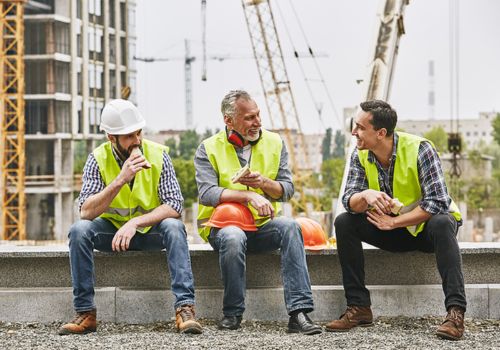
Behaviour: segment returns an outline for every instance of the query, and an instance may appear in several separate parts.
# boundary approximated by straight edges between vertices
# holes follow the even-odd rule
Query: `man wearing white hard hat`
[[[157,250],[166,249],[167,258],[171,279],[171,288],[175,298],[176,324],[178,332],[198,334],[202,332],[202,328],[195,318],[194,305],[195,301],[193,277],[184,224],[179,219],[182,211],[183,199],[168,152],[168,147],[142,139],[142,129],[145,125],[145,121],[136,106],[127,100],[116,99],[106,104],[101,115],[101,130],[105,131],[108,141],[98,147],[89,155],[84,168],[82,189],[79,198],[80,219],[70,229],[69,235],[70,259],[75,311],[76,317],[58,330],[60,335],[89,333],[96,331],[96,306],[94,302],[94,273],[93,250],[108,251],[145,250]]]

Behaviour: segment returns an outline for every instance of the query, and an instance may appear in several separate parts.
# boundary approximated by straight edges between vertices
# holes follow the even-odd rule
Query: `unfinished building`
[[[124,92],[131,91],[130,100],[135,101],[135,86],[136,74],[133,59],[135,47],[135,0],[40,0],[29,2],[25,8],[25,89],[26,143],[26,225],[27,239],[65,239],[69,227],[75,219],[74,200],[80,189],[82,168],[88,153],[104,138],[99,128],[101,110],[108,99],[119,98]]]

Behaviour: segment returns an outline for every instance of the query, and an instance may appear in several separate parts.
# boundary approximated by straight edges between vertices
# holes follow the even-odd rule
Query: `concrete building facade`
[[[27,233],[29,239],[65,239],[69,227],[74,220],[74,199],[80,188],[80,172],[75,173],[74,164],[75,148],[84,148],[87,154],[104,136],[99,130],[100,113],[106,101],[120,97],[129,86],[131,92],[130,99],[135,102],[135,87],[136,73],[132,58],[135,54],[135,1],[127,0],[39,0],[30,2],[25,9],[26,148]]]

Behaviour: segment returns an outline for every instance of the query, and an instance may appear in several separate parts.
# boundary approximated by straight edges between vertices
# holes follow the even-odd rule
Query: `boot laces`
[[[185,305],[180,307],[179,313],[181,316],[183,321],[193,320],[195,319],[195,315],[193,307],[190,305]]]
[[[77,313],[74,318],[74,319],[69,322],[73,324],[79,325],[90,316],[90,314],[86,312],[82,313]]]

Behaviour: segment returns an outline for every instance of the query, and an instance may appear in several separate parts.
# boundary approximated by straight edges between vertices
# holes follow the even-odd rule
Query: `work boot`
[[[202,327],[195,319],[195,314],[194,305],[183,305],[176,309],[176,327],[179,333],[194,334],[202,334]]]
[[[438,337],[450,340],[459,340],[463,336],[464,330],[464,315],[465,311],[462,307],[456,306],[449,307],[447,315],[443,323],[437,328],[436,334]]]
[[[332,332],[346,332],[353,328],[358,326],[363,327],[373,326],[373,317],[371,309],[369,306],[365,307],[359,306],[348,306],[346,310],[340,317],[340,319],[329,322],[325,327],[326,330]]]
[[[288,333],[301,333],[307,335],[313,335],[318,334],[323,332],[321,326],[314,324],[312,320],[309,317],[306,312],[302,311],[298,311],[290,315],[288,326]]]
[[[81,334],[85,334],[96,331],[96,309],[88,311],[82,312],[78,312],[72,320],[61,327],[58,331],[58,335]]]

